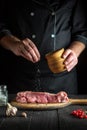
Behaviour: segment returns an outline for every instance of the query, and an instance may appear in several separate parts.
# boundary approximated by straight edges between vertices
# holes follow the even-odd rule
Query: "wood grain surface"
[[[69,99],[69,101],[64,103],[49,103],[45,104],[33,103],[22,103],[16,102],[16,100],[11,101],[11,105],[12,105],[19,108],[26,109],[33,109],[37,110],[38,109],[42,110],[47,109],[55,109],[65,107],[72,104],[87,104],[87,99]]]

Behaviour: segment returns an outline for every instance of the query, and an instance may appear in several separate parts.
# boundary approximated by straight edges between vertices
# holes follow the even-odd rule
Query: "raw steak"
[[[45,92],[36,92],[28,91],[24,91],[22,92],[18,92],[16,97],[16,101],[22,103],[58,103],[67,102],[69,99],[66,92],[62,91],[56,94],[49,93]]]

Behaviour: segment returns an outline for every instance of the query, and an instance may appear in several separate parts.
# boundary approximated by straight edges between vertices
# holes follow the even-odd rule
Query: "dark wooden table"
[[[18,112],[16,116],[14,117],[6,117],[5,113],[6,109],[6,107],[0,107],[0,130],[37,130],[35,129],[40,130],[87,130],[87,119],[80,119],[72,116],[71,113],[73,110],[81,108],[82,109],[87,110],[87,105],[70,105],[63,108],[61,108],[54,110],[36,110],[22,109],[18,109]],[[87,98],[87,96],[86,95],[82,95],[74,96],[74,95],[70,97],[77,98],[75,97],[82,98]],[[27,118],[21,116],[22,111],[27,113]],[[14,95],[13,95],[9,95],[9,99],[11,98],[12,100],[12,96],[14,97]]]

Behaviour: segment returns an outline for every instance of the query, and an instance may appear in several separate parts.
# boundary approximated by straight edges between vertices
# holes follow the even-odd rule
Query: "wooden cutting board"
[[[11,105],[12,105],[19,108],[26,109],[33,109],[37,110],[41,109],[39,110],[50,109],[55,109],[65,107],[72,104],[87,104],[87,99],[69,99],[69,101],[64,103],[49,103],[45,104],[33,103],[22,103],[16,102],[16,100],[11,101]]]

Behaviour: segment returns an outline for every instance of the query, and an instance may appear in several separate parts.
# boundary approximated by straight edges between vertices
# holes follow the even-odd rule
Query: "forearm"
[[[77,57],[78,58],[85,48],[85,44],[81,43],[83,42],[77,41],[76,41],[72,42],[73,43],[69,46],[69,50],[70,49],[75,52],[75,53]]]
[[[16,37],[11,35],[9,36],[4,36],[0,41],[0,45],[4,48],[8,50],[12,51],[12,50],[17,42],[21,42],[19,41],[21,40]]]

